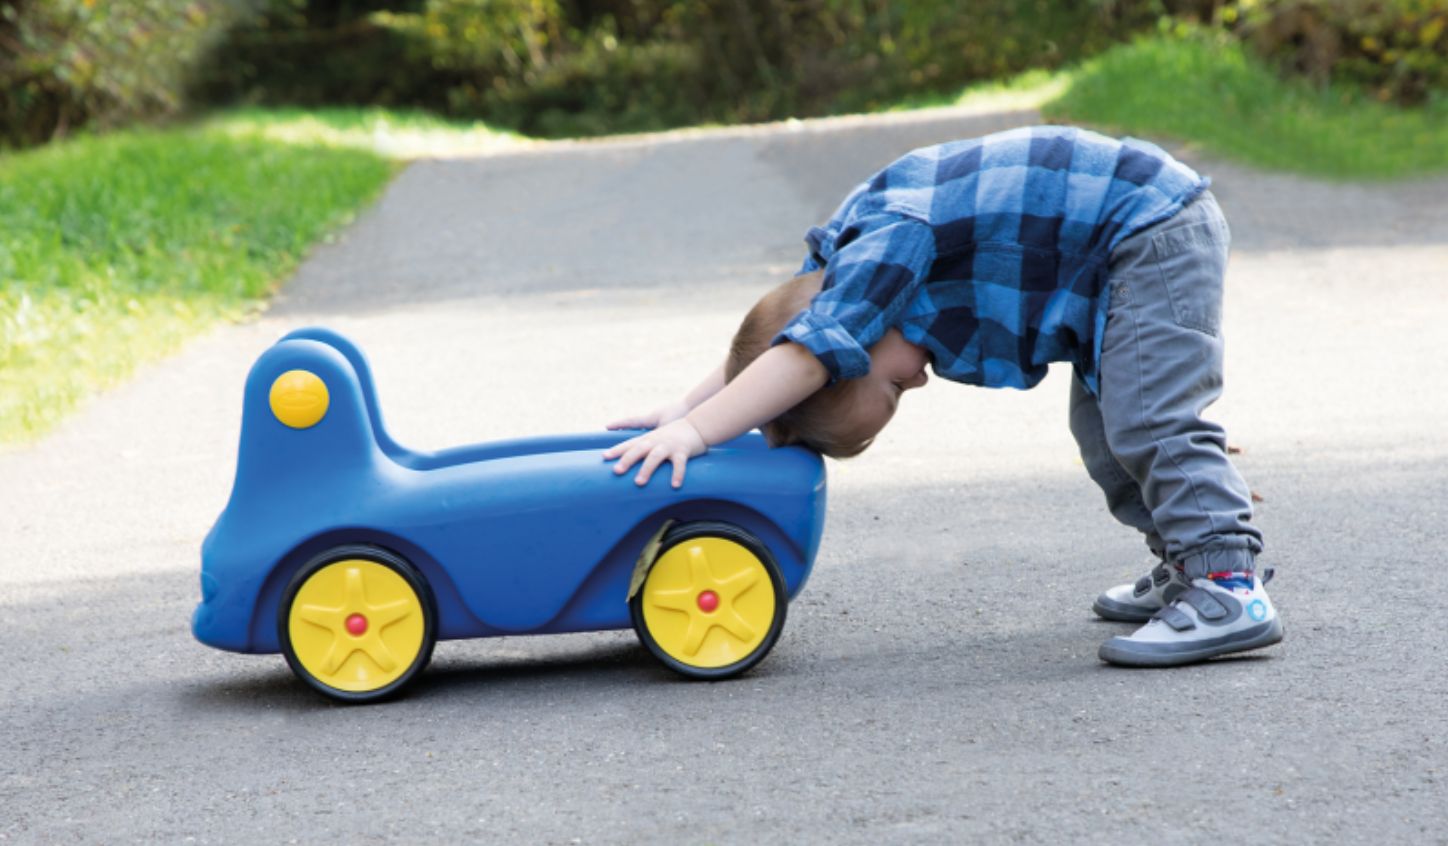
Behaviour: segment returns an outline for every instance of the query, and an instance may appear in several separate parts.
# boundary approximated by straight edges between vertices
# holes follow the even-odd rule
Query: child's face
[[[869,373],[860,379],[853,402],[850,406],[852,422],[862,438],[873,437],[881,431],[894,415],[901,395],[906,391],[925,385],[929,379],[924,370],[929,358],[924,350],[906,341],[898,330],[892,328],[869,350],[871,365]]]

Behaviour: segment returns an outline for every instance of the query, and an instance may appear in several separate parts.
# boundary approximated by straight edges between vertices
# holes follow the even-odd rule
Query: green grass
[[[1211,152],[1259,166],[1330,178],[1392,179],[1448,169],[1448,99],[1440,99],[1421,108],[1401,108],[1379,102],[1354,89],[1314,86],[1302,81],[1284,80],[1238,45],[1196,34],[1183,38],[1149,38],[1108,51],[1073,71],[1063,93],[1042,107],[1048,119],[1081,122],[1135,134],[1168,136],[1194,143]]]
[[[330,110],[321,112],[237,112],[192,126],[75,139],[32,151],[0,155],[0,442],[24,441],[46,432],[87,396],[126,377],[139,364],[159,357],[215,323],[252,313],[317,241],[346,223],[379,193],[396,169],[396,159],[413,155],[471,150],[512,140],[477,125],[461,126],[420,115],[364,110]]]
[[[448,156],[469,154],[516,146],[529,140],[524,136],[494,129],[484,123],[451,120],[421,111],[369,107],[308,109],[293,108],[235,109],[215,116],[203,122],[203,126],[234,136],[262,138],[294,145],[340,148],[368,151],[397,159],[410,159],[425,156]]]
[[[1063,92],[1071,78],[1069,73],[1037,69],[1028,71],[1004,80],[994,80],[973,84],[956,93],[946,94],[935,92],[911,96],[894,103],[884,111],[893,112],[947,107],[982,112],[1040,108]]]
[[[1448,171],[1448,95],[1420,108],[1403,108],[1379,102],[1360,91],[1342,87],[1322,87],[1283,78],[1238,45],[1198,31],[1146,38],[1112,49],[1076,67],[1054,72],[1035,70],[1007,80],[970,86],[954,95],[929,95],[902,100],[892,110],[949,106],[982,111],[1037,107],[1048,121],[1087,125],[1114,133],[1180,140],[1220,156],[1262,167],[1333,179],[1392,179]]]
[[[1448,96],[1420,108],[1403,108],[1379,102],[1360,91],[1339,87],[1321,87],[1281,77],[1237,45],[1196,31],[1184,35],[1148,38],[1114,48],[1077,67],[1052,73],[1033,71],[1011,80],[969,87],[957,95],[904,101],[902,107],[973,106],[984,108],[1039,108],[1047,120],[1087,125],[1117,133],[1179,140],[1220,156],[1253,165],[1332,179],[1393,179],[1448,170]]]

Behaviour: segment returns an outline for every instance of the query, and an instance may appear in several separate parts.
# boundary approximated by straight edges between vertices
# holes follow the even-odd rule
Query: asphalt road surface
[[[1259,504],[1286,642],[1250,656],[1168,671],[1121,671],[1097,662],[1099,642],[1130,627],[1093,620],[1089,604],[1102,588],[1138,577],[1149,563],[1138,539],[1110,519],[1065,426],[1069,373],[1060,369],[1032,392],[972,390],[938,380],[906,400],[897,420],[866,456],[830,466],[831,503],[822,554],[773,654],[745,678],[718,684],[681,682],[648,656],[630,632],[444,643],[405,699],[377,707],[335,707],[301,686],[278,657],[221,654],[190,639],[201,539],[225,502],[234,470],[242,381],[254,358],[287,329],[320,322],[350,334],[371,356],[393,434],[424,449],[527,434],[589,430],[682,393],[719,360],[737,319],[758,294],[798,266],[804,229],[822,220],[854,181],[913,146],[1035,121],[1028,113],[944,113],[542,146],[481,159],[415,162],[337,242],[318,248],[263,318],[217,330],[92,403],[44,442],[0,453],[0,843],[935,843],[1448,842],[1448,638],[1444,528],[1448,515],[1448,183],[1332,184],[1249,170],[1178,151],[1208,175],[1235,231],[1227,304],[1228,392],[1217,408]]]

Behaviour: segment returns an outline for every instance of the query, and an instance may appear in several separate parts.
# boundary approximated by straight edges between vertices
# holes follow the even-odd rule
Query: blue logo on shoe
[[[1247,607],[1247,612],[1252,619],[1259,622],[1265,619],[1267,612],[1265,604],[1262,600],[1257,599],[1250,602]]]

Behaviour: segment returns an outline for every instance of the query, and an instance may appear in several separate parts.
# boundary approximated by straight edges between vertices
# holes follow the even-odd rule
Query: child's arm
[[[673,467],[672,484],[676,489],[682,485],[687,460],[705,452],[709,446],[730,440],[768,422],[796,405],[824,386],[829,373],[808,349],[795,343],[784,343],[773,347],[760,356],[733,380],[684,417],[617,445],[602,453],[605,460],[619,459],[612,470],[620,475],[642,460],[635,483],[643,486],[664,461],[669,461]]]
[[[646,414],[622,419],[607,424],[606,428],[610,430],[640,428],[653,429],[683,417],[695,408],[721,390],[725,384],[725,365],[722,363],[681,400],[668,403]]]

